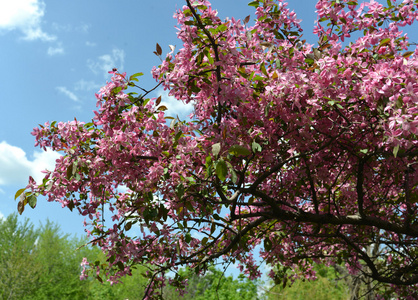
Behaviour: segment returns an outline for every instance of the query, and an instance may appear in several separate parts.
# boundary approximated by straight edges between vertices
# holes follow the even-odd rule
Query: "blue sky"
[[[46,168],[51,169],[58,154],[53,152],[43,152],[34,147],[34,139],[30,133],[34,127],[47,121],[67,121],[75,119],[88,122],[92,118],[96,103],[94,94],[109,78],[108,71],[114,67],[129,74],[143,72],[140,83],[144,88],[152,88],[155,83],[150,74],[151,67],[159,64],[159,60],[153,53],[157,42],[162,46],[164,54],[170,51],[168,45],[182,46],[176,35],[176,22],[173,18],[173,12],[184,5],[185,1],[179,0],[140,1],[128,0],[122,1],[96,0],[82,1],[78,0],[66,1],[16,0],[12,1],[0,0],[0,61],[3,70],[0,74],[0,99],[2,107],[0,122],[0,216],[6,216],[16,211],[15,192],[26,185],[29,174],[38,179],[42,178],[40,171]],[[84,233],[82,222],[84,218],[61,208],[58,203],[48,203],[41,197],[35,210],[27,207],[22,217],[28,217],[36,224],[47,218],[60,224],[63,232],[80,235]],[[221,19],[230,16],[242,19],[254,12],[253,8],[247,6],[248,0],[215,0],[211,3],[219,12]],[[313,0],[297,0],[290,4],[302,18],[308,34],[312,28],[315,17]],[[164,95],[162,100],[169,104],[169,113],[184,115],[187,110]],[[157,96],[163,91],[159,90],[153,96]]]

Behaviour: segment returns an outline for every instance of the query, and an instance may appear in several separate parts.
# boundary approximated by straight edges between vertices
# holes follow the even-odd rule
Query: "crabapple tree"
[[[30,178],[28,187],[17,192],[19,213],[28,205],[35,207],[37,196],[42,195],[91,220],[91,243],[99,245],[108,257],[102,265],[85,262],[85,272],[116,282],[138,264],[149,265],[149,286],[144,297],[156,297],[165,273],[185,265],[203,273],[212,262],[238,262],[242,272],[253,278],[260,276],[259,259],[276,266],[269,275],[277,280],[290,275],[314,278],[313,263],[345,264],[352,274],[361,273],[375,282],[387,284],[400,295],[412,297],[411,287],[418,287],[418,140],[418,51],[403,29],[416,22],[418,1],[406,0],[401,3],[389,0],[384,5],[377,1],[339,0],[319,0],[316,6],[318,18],[312,32],[318,37],[316,45],[305,42],[298,17],[280,0],[257,0],[249,3],[255,10],[254,23],[233,18],[221,20],[207,0],[185,1],[184,7],[176,12],[182,48],[164,55],[158,43],[155,52],[163,61],[152,70],[153,77],[179,101],[194,104],[191,122],[167,116],[159,98],[148,98],[152,91],[138,86],[138,74],[129,76],[114,69],[112,79],[96,94],[98,107],[91,122],[46,123],[33,131],[37,145],[44,149],[49,147],[62,154],[53,171],[47,171],[42,183]],[[111,224],[102,221],[104,210],[111,212]],[[183,283],[178,275],[170,281],[181,288]],[[374,245],[380,251],[366,251]],[[292,269],[293,275],[282,270]]]

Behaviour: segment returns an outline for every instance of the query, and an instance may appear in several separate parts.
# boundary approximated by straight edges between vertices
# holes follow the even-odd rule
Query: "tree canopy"
[[[166,300],[175,300],[179,299],[186,300],[202,300],[233,299],[253,300],[256,299],[265,299],[265,297],[258,297],[258,286],[259,282],[255,281],[251,281],[240,275],[237,280],[230,276],[225,276],[222,271],[211,266],[204,275],[200,276],[196,275],[194,271],[189,268],[179,270],[178,275],[188,281],[185,287],[178,291],[171,287],[166,288],[163,295]]]
[[[91,122],[48,122],[33,131],[37,146],[62,152],[54,171],[48,171],[42,183],[30,178],[28,187],[17,192],[19,213],[29,204],[33,208],[41,195],[89,218],[92,224],[91,243],[100,246],[107,255],[107,263],[98,265],[85,263],[85,270],[106,275],[113,283],[130,272],[133,265],[149,264],[150,268],[147,297],[157,297],[159,287],[164,284],[164,274],[185,265],[199,273],[220,258],[229,263],[238,262],[242,272],[252,279],[260,276],[260,259],[276,267],[269,276],[302,276],[308,279],[315,278],[313,263],[322,262],[330,265],[344,263],[352,274],[361,274],[378,283],[391,284],[393,291],[404,297],[418,297],[410,290],[418,289],[417,225],[418,175],[417,159],[418,149],[418,50],[401,29],[416,22],[418,1],[406,0],[401,3],[389,0],[385,5],[375,1],[341,0],[319,0],[316,6],[318,18],[313,32],[319,37],[315,46],[306,42],[296,14],[288,9],[284,1],[258,0],[248,3],[255,8],[255,23],[250,26],[250,16],[242,20],[231,18],[222,21],[207,0],[188,1],[176,13],[183,48],[164,55],[158,43],[155,53],[163,62],[151,71],[157,82],[179,101],[193,104],[192,121],[167,116],[159,98],[148,98],[152,90],[139,86],[139,73],[129,76],[117,70],[111,71],[112,79],[96,94],[98,107]],[[112,225],[106,227],[102,219],[104,209],[111,211]],[[283,272],[280,268],[292,269],[293,275]],[[133,227],[140,229],[140,234],[133,234]]]
[[[80,263],[84,257],[93,262],[104,260],[103,253],[96,247],[78,247],[86,242],[85,238],[70,237],[61,233],[59,226],[47,220],[43,225],[36,227],[27,219],[19,221],[17,214],[12,214],[5,218],[0,220],[0,299],[9,300],[34,300],[65,299],[73,300],[82,299],[96,300],[109,299],[140,299],[143,295],[148,281],[142,275],[144,268],[138,268],[132,271],[133,275],[122,279],[123,284],[115,286],[107,282],[103,283],[93,280],[80,281],[81,268]]]

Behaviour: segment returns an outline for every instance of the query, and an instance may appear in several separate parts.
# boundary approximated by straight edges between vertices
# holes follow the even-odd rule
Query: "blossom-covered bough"
[[[319,0],[316,6],[318,17],[314,32],[318,37],[318,45],[312,45],[303,40],[300,22],[283,1],[261,0],[250,2],[256,9],[255,24],[249,27],[249,20],[219,19],[207,0],[186,1],[186,5],[175,14],[179,24],[178,38],[184,43],[180,51],[169,53],[151,73],[177,100],[194,104],[193,121],[188,122],[166,116],[160,99],[147,99],[149,92],[141,87],[142,96],[134,93],[139,74],[130,77],[114,69],[112,80],[96,94],[99,108],[91,122],[48,123],[35,129],[36,144],[45,149],[49,147],[64,154],[41,183],[30,182],[26,189],[18,191],[20,213],[26,205],[35,206],[37,196],[42,195],[89,218],[94,228],[90,232],[92,243],[100,246],[107,255],[106,263],[85,263],[87,271],[115,282],[137,264],[146,264],[150,269],[150,282],[146,297],[156,297],[158,287],[164,284],[163,275],[182,266],[191,266],[199,272],[215,261],[236,262],[251,279],[260,276],[259,261],[253,257],[256,246],[261,260],[275,266],[270,275],[277,280],[290,275],[285,269],[290,269],[298,276],[314,278],[312,263],[345,264],[351,273],[364,275],[375,282],[388,284],[387,292],[412,297],[418,288],[418,163],[418,53],[402,29],[417,20],[417,1],[406,0],[401,3],[388,0],[386,4],[353,0]],[[112,226],[105,227],[103,216],[103,210],[110,210]],[[182,278],[175,277],[170,283],[181,285]],[[156,55],[162,56],[162,49],[157,45]]]

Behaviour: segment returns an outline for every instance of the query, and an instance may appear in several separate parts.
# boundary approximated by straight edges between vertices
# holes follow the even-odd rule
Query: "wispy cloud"
[[[102,85],[93,81],[87,81],[83,79],[81,79],[75,83],[74,90],[79,91],[87,91],[89,92],[94,91],[98,91],[101,87]]]
[[[124,65],[125,53],[123,49],[114,48],[110,54],[105,54],[99,57],[95,60],[88,59],[87,64],[91,71],[96,74],[103,73],[105,77],[108,77],[108,72],[114,68],[123,69]]]
[[[35,151],[32,159],[28,159],[24,150],[18,147],[10,145],[5,140],[0,143],[0,185],[26,185],[28,182],[28,177],[31,176],[39,183],[45,175],[41,171],[46,169],[50,170],[54,170],[55,162],[60,156],[57,152],[50,151],[44,152]]]
[[[69,24],[61,24],[54,22],[51,25],[51,26],[54,31],[69,32],[73,30],[73,26]]]
[[[63,32],[71,32],[88,33],[91,26],[87,24],[83,23],[78,25],[68,24],[61,24],[54,22],[51,25],[51,26],[54,31]]]
[[[49,47],[47,51],[47,54],[51,56],[64,54],[64,49],[61,44],[57,44],[59,45],[56,47]]]
[[[77,26],[77,30],[84,33],[88,33],[90,29],[91,26],[87,24],[81,24],[83,25]]]
[[[72,92],[65,87],[61,86],[55,88],[59,91],[59,92],[63,94],[73,101],[75,102],[79,102],[80,101],[78,97]]]
[[[51,41],[56,39],[56,37],[47,33],[42,30],[41,25],[42,19],[45,13],[45,3],[40,0],[20,0],[10,1],[2,0],[0,3],[0,31],[5,31],[18,30],[22,32],[24,40],[34,40]]]
[[[91,47],[95,47],[96,45],[96,43],[88,41],[87,40],[85,44],[87,45],[85,46]]]
[[[193,112],[193,104],[191,103],[186,104],[181,101],[177,100],[175,97],[171,96],[168,95],[168,91],[164,91],[161,87],[155,91],[156,97],[161,96],[161,104],[159,105],[163,105],[166,106],[168,110],[164,112],[166,115],[174,117],[179,116],[180,119],[187,119],[189,115]]]

